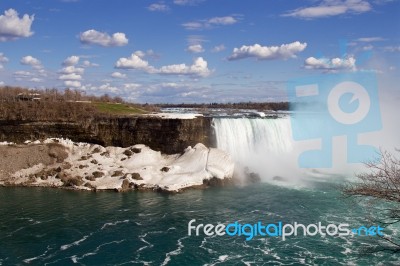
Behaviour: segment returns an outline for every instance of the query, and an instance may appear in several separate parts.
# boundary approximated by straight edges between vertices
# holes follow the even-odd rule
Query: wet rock
[[[124,175],[123,171],[119,170],[115,171],[114,170],[114,174],[113,172],[112,177],[119,176],[123,176]]]
[[[171,169],[168,167],[164,167],[160,169],[160,171],[167,172]]]
[[[96,178],[99,178],[104,176],[104,173],[99,171],[96,171],[91,174]]]

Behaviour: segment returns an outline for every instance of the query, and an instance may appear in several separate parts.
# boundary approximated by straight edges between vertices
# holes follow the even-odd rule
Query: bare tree
[[[380,155],[378,160],[368,162],[365,164],[368,170],[357,175],[358,182],[346,185],[343,189],[344,195],[359,197],[362,199],[368,199],[370,204],[372,204],[378,212],[374,214],[372,219],[386,228],[397,226],[399,226],[400,218],[400,159],[388,151],[383,151],[381,150],[379,154]],[[400,236],[392,235],[390,236],[385,234],[385,235],[379,237],[384,241],[379,246],[374,248],[374,251],[388,251],[396,253],[400,252]]]

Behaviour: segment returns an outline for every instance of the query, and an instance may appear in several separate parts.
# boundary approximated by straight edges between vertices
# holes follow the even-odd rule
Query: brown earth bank
[[[24,169],[40,164],[46,165],[50,165],[58,162],[62,162],[66,159],[68,155],[63,146],[56,144],[40,144],[36,145],[25,145],[21,146],[17,145],[0,145],[0,181],[3,180],[8,179],[11,174],[22,169]]]

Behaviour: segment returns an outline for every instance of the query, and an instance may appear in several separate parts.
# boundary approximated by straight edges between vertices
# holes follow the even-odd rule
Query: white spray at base
[[[239,166],[248,167],[250,172],[254,172],[260,175],[262,180],[285,179],[291,179],[295,178],[294,173],[296,172],[295,159],[293,155],[293,143],[291,135],[290,118],[272,119],[226,118],[215,118],[213,122],[216,138],[218,148],[228,152]]]
[[[337,161],[344,159],[342,155],[346,152],[342,147],[341,143],[337,143],[334,153],[334,161],[335,167],[328,169],[327,168],[319,169],[300,168],[298,162],[298,157],[302,151],[307,150],[310,146],[311,142],[297,142],[293,140],[290,117],[286,117],[277,119],[261,118],[213,118],[213,124],[218,148],[229,153],[235,161],[240,175],[241,168],[247,167],[250,172],[254,172],[260,175],[262,181],[291,184],[304,186],[306,180],[332,181],[332,178],[353,178],[355,173],[359,171],[363,168],[363,164],[357,164],[349,165],[342,161]]]

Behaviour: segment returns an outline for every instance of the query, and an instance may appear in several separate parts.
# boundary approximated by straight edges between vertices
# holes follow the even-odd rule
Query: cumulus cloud
[[[68,57],[63,61],[62,65],[65,66],[72,66],[77,64],[78,63],[80,58],[78,57],[80,56],[73,56],[75,55]]]
[[[238,21],[235,17],[231,16],[225,16],[223,17],[215,17],[208,20],[208,24],[209,23],[213,25],[229,25],[237,23]]]
[[[169,7],[166,5],[162,3],[154,3],[149,6],[148,5],[148,9],[149,11],[158,12],[156,11],[161,12],[165,12],[169,10]]]
[[[356,14],[360,13],[364,13],[372,10],[372,8],[368,1],[364,0],[324,0],[319,3],[319,5],[308,7],[299,8],[291,11],[283,15],[284,16],[300,18],[309,19],[315,18],[330,17],[350,13]]]
[[[126,74],[123,74],[119,72],[114,72],[110,75],[112,76],[110,77],[117,78],[121,79],[126,78]]]
[[[84,32],[80,34],[80,41],[84,44],[95,45],[99,45],[104,47],[123,46],[127,45],[128,44],[128,40],[125,34],[126,33],[121,33],[119,32],[115,33],[111,36],[107,33],[97,31],[93,29]]]
[[[124,83],[124,88],[128,90],[132,90],[137,89],[141,87],[141,85],[137,83],[126,83],[125,85]]]
[[[99,64],[93,63],[88,60],[84,60],[82,63],[82,66],[85,67],[95,67],[99,66]]]
[[[0,41],[6,41],[15,40],[19,38],[33,36],[33,32],[31,31],[31,27],[34,20],[34,15],[30,16],[27,14],[23,15],[20,19],[17,11],[13,9],[9,9],[4,12],[4,15],[0,15]]]
[[[64,85],[67,87],[77,88],[81,87],[81,82],[79,81],[66,80],[65,82],[64,80]]]
[[[223,45],[225,44],[223,44],[215,46],[212,50],[212,52],[220,52],[225,50],[227,48]]]
[[[155,67],[150,65],[147,61],[140,57],[140,53],[135,52],[131,54],[131,56],[127,58],[119,58],[115,64],[115,68],[120,69],[132,69],[144,71],[148,73],[155,74],[160,74],[183,75],[189,75],[194,76],[205,77],[211,74],[211,70],[208,67],[208,63],[201,56],[195,59],[192,65],[180,64],[175,64],[163,66],[158,69]]]
[[[115,68],[122,69],[135,69],[142,70],[148,72],[152,72],[154,71],[154,67],[150,66],[148,62],[149,61],[147,61],[141,58],[142,54],[137,52],[136,53],[132,53],[130,57],[126,58],[119,58],[115,65]]]
[[[185,75],[192,75],[196,76],[205,77],[210,76],[211,72],[208,68],[208,63],[201,57],[197,57],[194,61],[192,65],[180,64],[169,65],[161,67],[158,72],[161,74],[166,74]]]
[[[83,79],[82,75],[84,74],[85,69],[81,67],[76,67],[79,61],[79,57],[77,56],[71,56],[65,59],[62,65],[66,67],[64,67],[60,70],[57,72],[61,74],[60,75],[58,79],[64,81],[64,84],[66,87],[79,88],[81,87],[81,82],[79,82]]]
[[[38,78],[35,77],[35,78],[30,79],[29,81],[37,83],[44,81],[42,79]]]
[[[73,66],[68,66],[63,68],[58,72],[61,74],[73,74],[73,73],[81,75],[84,73],[84,68],[77,67]]]
[[[352,56],[350,56],[346,58],[331,58],[333,59],[325,58],[320,58],[310,57],[306,59],[304,63],[304,67],[307,69],[318,69],[330,71],[343,70],[356,70],[356,59]]]
[[[36,69],[38,69],[42,68],[41,62],[36,58],[29,55],[24,57],[20,60],[20,63],[24,65],[28,65]]]
[[[9,59],[2,53],[0,53],[0,70],[3,69],[4,69],[4,63],[10,62],[9,61]]]
[[[33,78],[31,77],[35,75],[34,74],[28,71],[17,71],[13,73],[14,78],[18,81],[29,78]]]
[[[189,52],[194,53],[199,53],[204,52],[204,50],[201,44],[192,44],[194,45],[189,45],[187,49],[185,49]]]
[[[222,17],[215,17],[203,20],[193,21],[185,23],[182,24],[183,27],[188,30],[200,30],[212,28],[215,26],[219,26],[230,25],[237,23],[239,20],[238,16],[226,16]]]
[[[62,80],[82,80],[82,76],[78,74],[74,73],[70,73],[72,74],[65,74],[60,76],[59,79]]]
[[[113,86],[109,83],[105,83],[107,84],[104,84],[98,87],[98,89],[103,91],[114,92],[114,93],[118,91],[118,88],[114,86]]]
[[[263,46],[256,44],[248,46],[244,45],[239,48],[234,48],[233,52],[228,58],[228,60],[237,60],[252,57],[256,58],[258,60],[286,59],[291,58],[295,58],[297,53],[301,52],[307,47],[307,43],[301,43],[298,41],[291,43],[287,44],[283,44],[279,46]]]
[[[0,63],[5,63],[9,62],[9,59],[2,53],[0,53]]]

